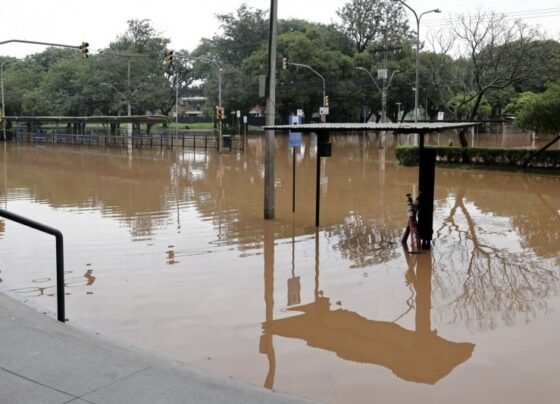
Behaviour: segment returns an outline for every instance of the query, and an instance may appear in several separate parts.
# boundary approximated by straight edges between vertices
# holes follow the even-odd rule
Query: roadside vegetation
[[[133,115],[161,114],[172,117],[177,89],[179,97],[205,96],[207,101],[200,112],[211,123],[218,100],[218,78],[216,65],[201,59],[211,60],[222,67],[222,103],[229,118],[231,112],[239,110],[246,116],[252,110],[264,110],[264,99],[258,96],[259,79],[266,71],[268,35],[268,11],[241,5],[235,12],[216,15],[221,28],[212,38],[204,38],[195,50],[175,49],[172,65],[163,63],[164,54],[170,43],[148,20],[132,20],[107,48],[93,52],[86,60],[73,50],[50,48],[22,59],[3,57],[6,113],[12,116],[55,115],[83,116],[94,115],[126,115],[129,100]],[[340,6],[336,21],[331,24],[320,24],[296,19],[280,20],[278,24],[278,79],[276,105],[280,122],[297,109],[303,109],[308,122],[323,104],[321,80],[310,71],[292,66],[282,70],[282,60],[310,65],[324,76],[330,101],[329,122],[380,120],[381,96],[375,85],[361,67],[377,77],[378,69],[387,69],[389,74],[396,72],[387,93],[387,115],[392,122],[411,116],[414,105],[415,59],[415,32],[408,24],[409,11],[396,1],[351,0]],[[426,27],[427,38],[420,46],[420,88],[421,119],[434,120],[443,111],[447,120],[481,120],[507,113],[518,114],[520,124],[532,130],[550,130],[540,124],[543,112],[560,85],[560,43],[545,36],[523,22],[492,11],[481,10],[453,17],[452,23],[437,30]],[[211,129],[210,124],[188,124],[191,129]],[[462,135],[461,146],[468,146]],[[127,78],[130,65],[130,86]]]

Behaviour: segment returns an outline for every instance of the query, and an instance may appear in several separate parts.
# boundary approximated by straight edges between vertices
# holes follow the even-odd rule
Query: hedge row
[[[462,164],[486,166],[522,167],[527,160],[536,153],[536,149],[514,149],[470,147],[465,149],[457,147],[432,147],[436,152],[436,160],[438,163],[453,164]],[[560,168],[560,150],[556,149],[545,151],[531,160],[530,166],[541,168]],[[407,166],[417,165],[419,159],[418,146],[398,146],[396,149],[396,157],[399,164]]]

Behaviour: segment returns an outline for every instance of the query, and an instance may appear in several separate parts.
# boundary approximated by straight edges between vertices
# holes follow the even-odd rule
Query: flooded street
[[[433,250],[409,255],[399,241],[407,221],[406,194],[416,192],[418,168],[397,166],[393,144],[408,140],[386,135],[383,149],[374,133],[349,136],[332,136],[332,157],[323,159],[321,179],[321,228],[315,229],[315,137],[306,136],[296,159],[296,213],[292,214],[292,153],[286,136],[277,137],[276,164],[276,220],[263,220],[264,137],[250,136],[245,150],[224,152],[184,149],[135,149],[23,144],[0,144],[0,207],[62,230],[65,239],[66,313],[70,323],[157,354],[278,391],[331,403],[474,402],[541,403],[558,401],[560,369],[560,176],[436,168]],[[0,218],[0,279],[4,287],[51,312],[56,311],[54,238]],[[450,136],[428,138],[427,144],[449,144]],[[506,135],[488,140],[508,146]],[[514,147],[525,146],[514,136]]]

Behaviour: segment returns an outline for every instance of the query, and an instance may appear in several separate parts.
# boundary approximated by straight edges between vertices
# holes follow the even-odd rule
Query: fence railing
[[[57,299],[57,319],[62,322],[65,322],[65,301],[64,278],[64,264],[63,241],[63,234],[58,230],[27,218],[0,208],[0,216],[26,226],[45,233],[55,236],[56,240],[56,277]]]
[[[18,132],[13,136],[8,136],[9,139],[14,137],[16,142],[24,142],[42,144],[58,144],[91,145],[111,146],[124,147],[130,146],[141,148],[146,147],[204,149],[218,149],[218,138],[216,134],[178,132],[160,133],[156,133],[148,135],[136,134],[130,137],[126,134],[121,133],[113,135],[91,131],[91,133],[83,134],[74,134],[55,132]],[[224,134],[224,140],[225,148],[233,150],[244,150],[245,137],[243,134],[237,135],[230,135]]]

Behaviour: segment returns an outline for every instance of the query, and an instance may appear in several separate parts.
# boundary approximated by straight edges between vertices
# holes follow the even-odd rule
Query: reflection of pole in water
[[[264,286],[265,294],[264,298],[265,302],[265,319],[268,324],[273,321],[274,299],[273,295],[274,293],[274,229],[272,223],[266,221],[264,224]],[[260,344],[260,353],[266,354],[269,362],[269,369],[264,384],[264,388],[272,389],[274,384],[275,370],[276,367],[275,354],[273,343],[273,333],[265,333],[261,335]]]
[[[318,229],[316,229],[315,234],[315,283],[314,296],[316,301],[318,301],[320,293],[319,286],[319,233]]]
[[[431,318],[430,314],[431,310],[431,298],[432,264],[432,256],[431,252],[427,252],[421,254],[417,257],[416,274],[416,281],[414,285],[416,292],[416,332],[419,333],[426,334],[431,333]]]
[[[291,278],[288,279],[288,287],[287,306],[291,306],[296,305],[301,303],[301,291],[300,278],[295,276],[295,224],[293,219],[292,222],[292,252],[291,274]]]
[[[431,286],[433,266],[432,263],[432,255],[430,251],[419,254],[411,254],[405,247],[404,252],[408,267],[406,275],[407,284],[411,284],[414,290],[415,313],[415,322],[416,332],[420,334],[426,335],[431,333]],[[413,308],[409,304],[409,309],[399,317],[396,321],[404,316]]]

